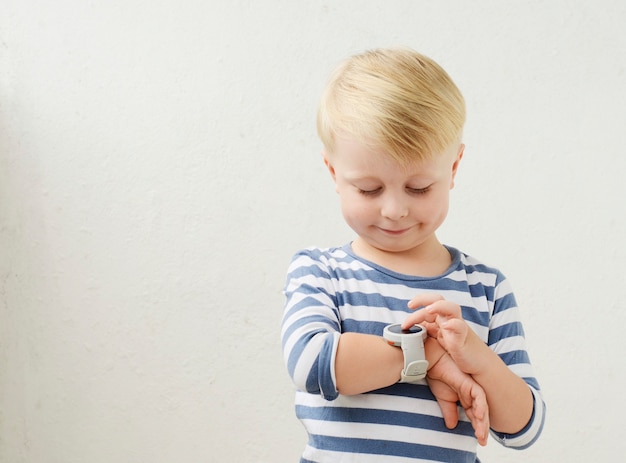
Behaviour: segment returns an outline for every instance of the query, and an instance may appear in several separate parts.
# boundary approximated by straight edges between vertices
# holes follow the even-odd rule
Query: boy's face
[[[398,253],[415,251],[422,247],[438,244],[435,233],[446,217],[449,204],[449,193],[454,184],[454,178],[465,146],[456,143],[427,160],[414,162],[405,166],[392,159],[384,151],[366,146],[351,138],[338,139],[333,154],[324,153],[324,160],[333,178],[339,195],[343,215],[347,223],[360,237],[362,245],[370,246],[380,251]]]

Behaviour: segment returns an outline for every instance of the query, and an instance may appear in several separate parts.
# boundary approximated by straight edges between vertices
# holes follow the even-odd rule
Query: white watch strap
[[[404,368],[401,374],[400,382],[405,383],[412,383],[420,381],[426,376],[428,365],[428,361],[425,360],[425,354],[423,340],[422,336],[407,336],[403,338],[401,347],[404,355]]]

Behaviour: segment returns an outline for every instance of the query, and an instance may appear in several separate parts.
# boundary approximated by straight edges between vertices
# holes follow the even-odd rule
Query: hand
[[[426,328],[429,336],[435,338],[448,353],[463,372],[470,374],[476,373],[480,367],[480,357],[474,347],[485,347],[484,344],[470,328],[463,318],[461,308],[458,304],[445,300],[441,295],[425,293],[417,296],[408,303],[408,307],[412,309],[423,308],[408,316],[402,324],[402,328],[406,329],[414,324],[420,324]]]
[[[439,294],[424,294],[415,297],[407,304],[411,309],[423,308],[409,315],[402,324],[403,329],[419,323],[426,328],[429,335],[426,341],[436,344],[435,348],[446,349],[453,361],[460,371],[471,376],[471,380],[478,385],[489,400],[489,424],[496,431],[509,434],[517,433],[529,422],[533,408],[533,398],[529,388],[525,381],[514,373],[504,362],[470,327],[462,317],[461,306],[446,300]],[[442,381],[452,387],[458,394],[465,408],[471,398],[480,399],[479,393],[474,388],[474,384],[461,382],[444,376]],[[475,431],[477,426],[472,421]],[[427,358],[430,353],[426,350]]]
[[[437,350],[436,355],[440,355],[439,359],[430,366],[427,377],[429,385],[439,404],[446,426],[452,430],[458,423],[458,417],[457,400],[461,403],[474,429],[476,437],[480,445],[486,445],[490,426],[487,400],[485,392],[479,384],[475,382],[471,376],[462,372],[447,353],[438,345],[437,341],[433,340],[429,344],[430,351]]]

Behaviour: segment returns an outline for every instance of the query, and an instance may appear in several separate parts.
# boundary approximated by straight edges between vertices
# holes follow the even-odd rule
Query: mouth
[[[385,234],[392,236],[399,236],[405,233],[410,230],[410,228],[398,229],[391,229],[379,228],[380,232],[381,231]]]

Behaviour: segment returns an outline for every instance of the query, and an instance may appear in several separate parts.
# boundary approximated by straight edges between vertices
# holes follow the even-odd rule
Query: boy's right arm
[[[351,395],[367,392],[389,386],[397,383],[404,365],[404,359],[402,350],[387,343],[383,337],[379,336],[356,333],[342,333],[339,339],[335,362],[335,371],[337,388],[340,394]]]
[[[282,344],[288,371],[298,388],[306,392],[320,394],[329,401],[335,399],[338,394],[353,395],[393,385],[399,380],[404,363],[402,350],[387,343],[381,335],[342,332],[342,322],[337,305],[337,293],[323,255],[317,250],[304,250],[295,255],[290,265],[285,289],[286,303],[282,324]]]
[[[296,367],[291,375],[301,389],[313,393],[320,393],[328,400],[332,400],[337,394],[354,395],[393,385],[399,381],[404,364],[403,352],[400,348],[391,346],[380,336],[357,333],[343,333],[338,336],[334,365],[331,360],[333,354],[328,352],[336,338],[336,333],[319,331],[311,337],[305,336],[310,344],[327,345],[322,347],[314,360],[306,361],[317,365],[318,376],[311,382],[310,370],[304,370],[301,378],[295,375]],[[441,408],[445,422],[452,427],[458,420],[456,402],[458,398],[465,409],[481,445],[485,445],[488,434],[489,424],[485,392],[467,375],[463,374],[453,362],[442,362],[443,350],[437,341],[428,337],[425,347],[426,358],[429,362],[429,376],[431,389]],[[332,382],[330,378],[334,369],[336,391],[332,391]],[[328,359],[324,362],[320,357]],[[323,372],[328,368],[328,373]]]
[[[389,345],[382,337],[356,333],[344,333],[340,335],[335,362],[335,371],[337,388],[340,394],[349,395],[358,394],[389,386],[397,383],[404,365],[403,351],[399,348]],[[429,385],[439,404],[446,424],[453,429],[458,421],[458,415],[456,401],[460,401],[474,428],[477,439],[481,445],[486,445],[489,432],[489,417],[486,396],[482,388],[468,375],[462,372],[435,339],[427,338],[425,345],[425,354],[429,364]]]

